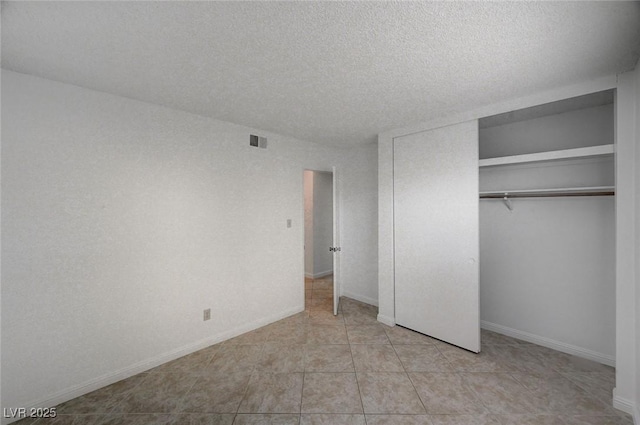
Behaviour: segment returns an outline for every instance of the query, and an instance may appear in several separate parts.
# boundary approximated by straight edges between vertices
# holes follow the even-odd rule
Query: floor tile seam
[[[115,404],[112,408],[105,412],[107,414],[112,413],[131,396],[131,393],[140,386],[143,381],[148,377],[146,376],[145,376],[136,383],[133,387],[126,391],[121,400]],[[137,374],[130,377],[124,379],[130,379],[136,376],[137,376]],[[141,372],[143,373],[147,373],[147,375],[151,374],[149,373],[151,372]]]
[[[597,394],[595,389],[591,388],[590,388],[586,385],[578,381],[574,381],[570,376],[566,376],[563,372],[558,374],[560,375],[567,379],[575,385],[582,389],[584,391],[589,395],[608,405],[609,405],[609,401],[602,400],[602,394]],[[598,372],[585,372],[588,373],[600,373]],[[613,394],[610,395],[613,397]]]
[[[242,398],[240,398],[240,400],[237,405],[235,413],[234,421],[235,423],[235,419],[239,413],[239,409],[242,404],[242,402],[246,399],[248,392],[249,386],[254,375],[255,374],[257,373],[254,366],[248,379],[244,389]]]
[[[433,344],[433,346],[435,346],[437,350],[440,354],[445,360],[449,366],[450,370],[454,372],[457,372],[456,368],[454,366],[447,356],[446,356],[438,345],[439,344]]]
[[[306,379],[306,372],[302,372],[302,383],[300,395],[299,410],[298,415],[299,415],[298,419],[298,423],[300,423],[301,419],[302,412],[302,408],[304,396],[304,392]]]
[[[608,378],[609,374],[608,373],[595,371],[565,371],[561,373],[560,374],[564,376],[567,375],[584,375],[591,376],[595,375],[596,377],[599,376],[605,376],[605,374]],[[614,375],[613,380],[615,383],[615,377]],[[566,377],[570,380],[572,378]]]
[[[557,366],[553,365],[555,366],[550,366],[550,369],[559,374],[574,372],[577,372],[574,370],[565,368],[560,366]],[[541,360],[544,364],[544,359],[540,359]]]
[[[354,376],[356,383],[357,388],[358,390],[358,394],[360,402],[360,405],[362,410],[362,414],[365,415],[366,413],[364,407],[364,403],[362,397],[362,393],[360,388],[360,384],[358,379],[357,374],[354,366]],[[366,417],[365,419],[365,425],[366,423]]]
[[[510,376],[514,380],[526,391],[533,396],[536,396],[536,391],[532,389],[527,388],[515,375],[519,374],[523,375],[538,377],[535,375],[517,372],[507,372],[506,374]],[[525,413],[531,415],[567,415],[571,416],[572,414],[565,412],[558,412],[551,410],[550,411],[547,405],[544,410],[540,411]],[[543,377],[539,377],[537,378],[547,381],[550,379]],[[607,416],[606,414],[604,415],[595,415],[598,416]],[[502,371],[497,373],[503,373]]]
[[[176,372],[157,372],[153,373],[147,372],[141,372],[147,375],[141,379],[136,385],[128,391],[126,391],[126,395],[107,412],[104,414],[124,414],[130,412],[116,412],[116,409],[126,402],[133,394],[134,390],[141,386],[143,382],[151,376],[155,375],[175,373]],[[133,375],[136,376],[138,375]]]
[[[494,373],[492,372],[454,372],[460,376],[461,386],[474,395],[474,397],[486,411],[486,413],[491,414],[497,414],[491,410],[482,399],[478,393],[469,385],[466,382],[463,375],[467,374],[480,373]]]
[[[362,409],[363,415],[366,413],[364,409],[364,403],[362,397],[362,392],[360,388],[360,383],[358,377],[358,372],[356,369],[355,365],[355,361],[353,357],[353,352],[351,348],[351,344],[349,344],[349,351],[351,359],[351,364],[353,368],[355,378],[361,405]],[[366,417],[365,419],[365,425],[366,425]]]
[[[215,352],[213,352],[206,362],[203,364],[203,368],[207,368],[213,360],[214,357],[216,357],[220,350],[219,347],[215,349]],[[216,344],[205,348],[206,349],[214,346],[218,344]]]
[[[580,385],[569,378],[559,373],[562,378],[568,381],[575,387],[579,390],[581,395],[593,400],[601,404],[607,408],[611,408],[614,414],[619,417],[624,417],[625,413],[620,411],[614,407],[612,402],[602,399],[600,395],[593,393],[589,390],[582,387]],[[594,415],[597,416],[612,416],[614,415],[604,414],[602,415]]]
[[[528,392],[533,395],[535,395],[535,392],[532,388],[531,390],[525,386],[523,382],[522,383],[520,379],[518,379],[517,375],[536,376],[531,374],[520,373],[516,372],[510,372],[509,375],[513,379],[522,387]],[[538,378],[545,381],[545,382],[550,380],[549,379],[542,377],[537,377]],[[570,382],[575,386],[575,384],[569,380],[563,377],[565,379]],[[546,411],[552,413],[554,413],[549,410]],[[583,391],[582,389],[578,387],[579,389]]]
[[[403,362],[401,361],[395,348],[392,344],[391,346],[402,367],[405,375],[406,377],[409,381],[414,391],[414,392],[418,398],[425,413],[426,415],[428,412],[426,406],[419,393],[414,383],[405,367]]]
[[[408,372],[406,367],[400,358],[400,357],[398,354],[395,346],[391,345],[392,349],[401,365],[405,374],[407,374],[407,376],[411,382],[410,376],[409,378]],[[414,385],[414,392],[415,390],[417,395],[417,391]],[[413,381],[412,384],[413,386]],[[421,402],[422,404],[422,399]],[[423,406],[424,408],[424,403]]]
[[[171,413],[179,413],[178,410],[182,406],[188,395],[194,387],[197,382],[204,378],[198,377],[193,381],[193,382],[187,391],[180,397],[178,403],[177,401],[176,406],[174,409]]]
[[[349,348],[349,352],[351,360],[351,365],[353,369],[353,372],[356,373],[357,371],[355,367],[355,362],[353,357],[353,353],[351,348],[351,344],[348,344]],[[356,382],[357,380],[357,375],[356,377]]]

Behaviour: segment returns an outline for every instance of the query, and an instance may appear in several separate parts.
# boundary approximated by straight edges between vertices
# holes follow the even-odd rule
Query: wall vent
[[[258,136],[254,135],[250,135],[250,146],[254,147],[258,147],[264,149],[268,148],[267,147],[267,138],[265,137]]]

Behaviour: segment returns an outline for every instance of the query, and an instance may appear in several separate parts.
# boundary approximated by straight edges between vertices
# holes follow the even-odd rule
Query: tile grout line
[[[349,344],[349,350],[351,357],[352,364],[356,381],[356,384],[358,389],[358,393],[360,400],[363,414],[365,422],[365,425],[366,425],[367,420],[366,419],[366,412],[364,408],[364,403],[362,397],[362,393],[360,388],[360,384],[358,378],[357,372],[355,366],[355,362],[353,358],[353,353],[351,348],[351,344]]]
[[[417,390],[413,381],[409,375],[404,364],[400,358],[396,350],[395,345],[391,344],[393,350],[400,363],[407,378],[411,384],[414,391],[424,410],[425,414],[428,414],[428,411],[420,395]]]
[[[247,396],[250,384],[253,377],[256,372],[256,369],[257,363],[254,363],[251,369],[251,373],[247,382],[244,392],[243,396],[240,400],[237,407],[236,408],[234,419],[234,423],[239,413],[239,409],[243,402]],[[264,342],[261,346],[260,353],[257,358],[260,359],[264,350]],[[267,339],[270,332],[268,330],[267,332]]]
[[[189,388],[179,400],[174,410],[173,414],[178,414],[177,410],[181,407],[182,404],[195,386],[195,385],[201,378],[199,375],[193,382],[191,386]],[[213,358],[217,355],[219,350],[217,350],[209,357],[204,366],[205,368],[212,362]],[[208,347],[203,348],[206,349],[210,347]],[[137,387],[141,383],[138,383]],[[186,413],[188,412],[184,412],[182,413]]]

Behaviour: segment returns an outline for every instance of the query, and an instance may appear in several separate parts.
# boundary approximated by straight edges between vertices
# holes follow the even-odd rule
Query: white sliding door
[[[478,124],[476,120],[405,136],[394,139],[394,221],[395,279],[395,315],[397,324],[442,340],[474,352],[480,352],[479,278]]]

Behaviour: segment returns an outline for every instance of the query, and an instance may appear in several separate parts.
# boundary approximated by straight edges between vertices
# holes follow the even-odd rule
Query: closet
[[[614,91],[610,90],[485,118],[479,119],[480,260],[480,298],[482,327],[609,364],[614,363],[615,337],[615,247]]]
[[[480,327],[503,333],[610,364],[614,359],[615,303],[614,124],[614,91],[608,90],[596,93],[397,137],[393,138],[393,190],[394,306],[396,323],[476,352],[480,351]]]

